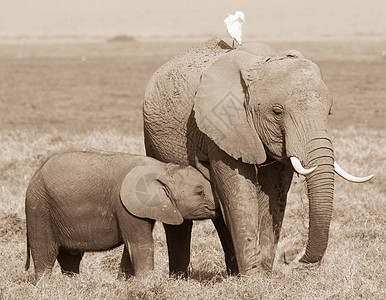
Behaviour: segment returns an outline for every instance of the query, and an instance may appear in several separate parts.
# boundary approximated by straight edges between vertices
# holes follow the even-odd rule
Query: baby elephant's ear
[[[159,179],[160,178],[165,175],[165,167],[161,165],[159,166],[138,166],[133,168],[125,177],[122,183],[120,192],[121,202],[130,213],[141,218],[148,218],[172,225],[180,225],[183,221],[183,217],[171,199],[166,192],[166,188]]]

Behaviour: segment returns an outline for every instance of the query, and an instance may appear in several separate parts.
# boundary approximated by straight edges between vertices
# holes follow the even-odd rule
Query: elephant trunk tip
[[[311,256],[306,253],[302,257],[299,261],[303,263],[309,264],[313,264],[319,262],[320,262],[323,257],[323,254],[315,254]]]

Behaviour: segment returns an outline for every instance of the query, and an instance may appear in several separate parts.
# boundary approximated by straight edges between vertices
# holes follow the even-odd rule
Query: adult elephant
[[[189,49],[168,62],[155,72],[147,86],[143,108],[146,154],[162,161],[194,166],[211,180],[215,195],[220,202],[226,223],[221,218],[214,221],[224,249],[227,268],[230,273],[252,274],[259,271],[262,266],[272,267],[276,246],[278,241],[288,193],[294,170],[306,176],[309,200],[309,233],[306,248],[297,265],[304,266],[319,262],[323,256],[327,247],[334,192],[334,159],[333,148],[327,126],[327,119],[332,103],[332,97],[323,81],[318,66],[305,58],[296,50],[279,55],[264,44],[248,44],[235,50],[221,40],[212,39],[202,45]],[[181,272],[186,275],[190,257],[191,221],[185,221],[181,226],[165,225],[169,254],[169,273]],[[361,181],[369,180],[370,176],[365,178],[350,177],[354,180]]]

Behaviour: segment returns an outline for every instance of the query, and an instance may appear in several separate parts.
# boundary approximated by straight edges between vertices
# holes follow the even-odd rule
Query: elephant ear
[[[248,101],[249,100],[248,85],[253,81],[257,73],[255,67],[257,67],[259,60],[255,55],[241,51],[231,51],[223,56],[212,64],[202,76],[200,85],[196,94],[194,106],[195,117],[198,128],[210,138],[224,151],[229,155],[236,159],[241,158],[243,162],[251,164],[262,164],[266,159],[266,154],[262,143],[255,129]]]
[[[183,218],[172,199],[168,188],[164,183],[163,176],[165,176],[165,167],[161,165],[159,166],[138,166],[133,168],[125,177],[122,183],[120,191],[121,202],[130,213],[141,218],[148,218],[172,225],[178,225],[183,222]]]

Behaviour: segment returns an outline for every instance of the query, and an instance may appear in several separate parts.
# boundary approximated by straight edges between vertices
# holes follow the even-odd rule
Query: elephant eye
[[[202,196],[204,195],[204,191],[203,186],[200,185],[196,187],[194,193],[196,195]]]
[[[283,114],[283,110],[282,107],[276,106],[274,106],[273,109],[272,108],[274,114],[278,116],[282,115]]]

